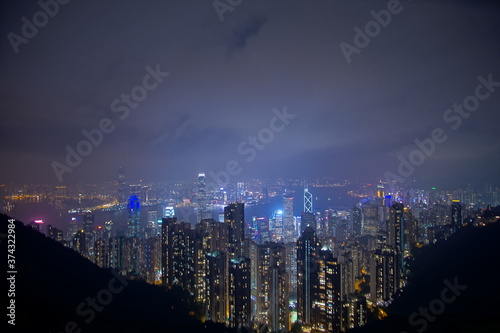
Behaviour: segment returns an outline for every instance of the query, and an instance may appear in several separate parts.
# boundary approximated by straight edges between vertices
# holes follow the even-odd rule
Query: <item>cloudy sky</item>
[[[36,1],[11,0],[2,2],[0,24],[0,141],[0,182],[59,184],[53,165],[66,165],[67,146],[74,150],[85,137],[82,131],[97,129],[104,118],[113,128],[71,172],[60,173],[63,183],[92,182],[116,179],[119,166],[125,166],[129,179],[158,180],[195,179],[197,172],[215,173],[226,169],[227,163],[234,160],[240,165],[234,178],[260,176],[304,177],[331,176],[341,178],[379,179],[388,171],[397,175],[401,159],[421,158],[414,141],[431,137],[434,129],[441,128],[445,137],[407,178],[444,184],[488,181],[500,184],[500,114],[500,75],[500,5],[495,1],[451,1],[403,0],[397,7],[394,1],[324,1],[244,0],[238,5],[216,10],[212,1],[72,1],[59,7],[52,17],[39,13],[42,9]],[[122,95],[133,92],[142,99],[132,109],[120,100]],[[152,90],[143,90],[144,77],[157,69],[166,73],[158,85],[152,76],[145,81]],[[470,103],[464,115],[446,110],[465,101]],[[272,119],[285,108],[290,117],[286,125]],[[481,100],[475,97],[479,76],[494,83],[479,89]],[[381,13],[385,28],[374,22],[373,12],[387,10],[388,6],[394,11]],[[356,35],[356,26],[362,31],[369,28],[369,42]],[[111,104],[118,99],[116,107],[128,108],[130,113],[114,112]],[[259,150],[252,148],[248,136],[256,136]],[[340,45],[351,51],[349,63]],[[29,26],[38,22],[35,33]]]

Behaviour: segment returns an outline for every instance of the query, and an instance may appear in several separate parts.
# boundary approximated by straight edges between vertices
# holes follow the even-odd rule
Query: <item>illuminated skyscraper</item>
[[[77,218],[75,217],[71,217],[68,228],[68,235],[67,239],[70,241],[72,240],[74,235],[78,232],[78,225]]]
[[[288,300],[289,302],[289,279],[286,270],[286,249],[284,245],[273,243],[268,243],[257,247],[256,265],[257,277],[256,322],[269,326],[269,330],[275,332],[283,330],[288,331],[289,327]]]
[[[341,278],[341,267],[337,260],[330,251],[322,250],[317,258],[317,271],[312,273],[316,276],[313,278],[312,292],[311,326],[318,332],[328,332],[335,333],[340,332],[341,304]]]
[[[173,225],[176,223],[177,219],[176,217],[164,218],[162,220],[162,285],[167,288],[173,284],[173,262],[172,258],[173,236]]]
[[[283,242],[283,211],[281,210],[275,210],[273,214],[270,221],[271,223],[270,230],[271,228],[271,238],[273,242]]]
[[[206,177],[204,173],[199,173],[198,176],[197,182],[198,190],[197,194],[198,216],[198,222],[205,218],[209,218],[212,216],[207,216],[209,212],[208,211],[208,200],[206,188]]]
[[[400,287],[400,266],[398,257],[393,249],[389,248],[383,248],[375,251],[375,252],[370,259],[370,282],[370,291],[371,299],[374,303],[387,305],[393,300],[396,293]]]
[[[351,210],[352,226],[353,235],[356,239],[362,235],[362,213],[361,209],[357,207],[353,207]]]
[[[225,222],[228,226],[229,230],[229,240],[228,238],[229,254],[230,258],[234,258],[243,256],[243,241],[245,236],[244,233],[245,228],[244,223],[244,203],[233,203],[224,208],[224,212]]]
[[[257,230],[258,235],[257,239],[258,239],[257,243],[259,244],[263,244],[266,242],[270,242],[271,240],[271,235],[270,230],[269,219],[262,217],[258,218],[255,218],[255,222]]]
[[[303,212],[301,215],[301,233],[303,233],[307,227],[311,227],[315,232],[317,227],[316,224],[316,218],[314,214],[312,213],[307,212]]]
[[[243,182],[238,182],[237,185],[237,201],[241,203],[244,202],[245,196],[245,183]]]
[[[127,191],[126,180],[125,175],[125,171],[123,167],[119,167],[118,180],[118,199],[120,203],[125,203],[129,194]]]
[[[156,211],[149,211],[148,214],[148,221],[146,227],[146,236],[148,237],[152,237],[156,236],[157,225],[158,217],[158,212]]]
[[[452,228],[455,230],[462,226],[462,207],[459,200],[453,200],[451,207],[451,220]]]
[[[304,188],[304,212],[309,213],[313,213],[313,198],[311,192],[309,192],[307,184]]]
[[[295,241],[295,237],[293,210],[293,196],[287,195],[283,195],[283,209],[284,231],[284,242],[286,243]]]
[[[83,225],[82,227],[85,234],[85,239],[86,249],[88,253],[85,254],[86,257],[90,259],[93,258],[94,244],[95,240],[94,223],[94,215],[92,212],[88,211],[84,213],[83,218]]]
[[[251,312],[251,300],[250,296],[251,288],[250,259],[241,257],[238,257],[234,259],[230,259],[229,264],[229,324],[233,327],[237,327],[241,326],[248,327],[250,326]]]
[[[378,229],[378,214],[379,214],[377,205],[367,204],[363,203],[361,208],[362,210],[363,218],[362,235],[367,235],[376,236]]]
[[[207,254],[208,263],[207,286],[207,292],[209,301],[207,319],[216,322],[227,323],[229,316],[229,295],[228,274],[227,257],[225,252],[214,251]]]
[[[140,203],[138,197],[135,195],[131,195],[129,199],[128,208],[128,220],[127,237],[139,237],[140,231]]]
[[[307,227],[297,241],[297,285],[298,283],[297,294],[298,320],[307,325],[311,325],[312,315],[311,311],[313,302],[313,286],[316,281],[317,271],[317,260],[320,249],[320,244],[313,227]]]

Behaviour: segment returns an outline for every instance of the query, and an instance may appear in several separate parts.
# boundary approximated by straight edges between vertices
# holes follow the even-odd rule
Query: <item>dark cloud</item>
[[[412,152],[415,139],[424,140],[436,126],[444,128],[449,136],[413,175],[420,179],[472,179],[498,182],[498,134],[500,90],[496,91],[455,131],[443,119],[444,111],[474,93],[480,75],[500,81],[499,4],[487,1],[400,1],[404,9],[364,48],[347,63],[339,47],[340,42],[354,43],[355,26],[362,28],[373,18],[369,11],[387,9],[387,1],[251,1],[244,1],[221,21],[210,2],[174,2],[152,1],[146,6],[136,1],[72,2],[66,5],[15,54],[7,36],[8,32],[21,33],[23,15],[30,19],[40,6],[30,1],[5,1],[1,3],[0,48],[0,122],[1,182],[58,182],[51,168],[52,160],[64,161],[66,145],[74,147],[83,137],[82,130],[96,128],[103,117],[111,119],[116,127],[73,173],[66,176],[67,181],[95,181],[115,178],[118,167],[123,164],[132,179],[156,180],[177,177],[191,179],[200,171],[221,170],[230,159],[240,160],[244,168],[241,177],[264,175],[366,177],[379,178],[385,171],[397,169],[397,155]],[[111,103],[142,83],[148,66],[158,65],[170,75],[122,120],[111,109]],[[238,150],[238,144],[268,127],[275,108],[284,108],[297,116],[248,164]]]

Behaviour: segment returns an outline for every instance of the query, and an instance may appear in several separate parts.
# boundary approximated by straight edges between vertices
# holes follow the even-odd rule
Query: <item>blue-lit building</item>
[[[136,195],[131,195],[128,201],[128,222],[127,237],[138,237],[140,232],[140,201]]]

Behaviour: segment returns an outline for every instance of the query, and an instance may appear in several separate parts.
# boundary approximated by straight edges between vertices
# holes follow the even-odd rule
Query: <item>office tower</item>
[[[270,223],[271,235],[271,240],[274,242],[283,242],[283,211],[281,210],[278,210],[274,211],[271,217]]]
[[[68,235],[67,239],[70,241],[72,240],[74,235],[78,232],[78,227],[77,218],[75,217],[71,217],[68,228]]]
[[[174,217],[175,213],[175,208],[172,206],[165,206],[164,210],[163,217],[166,218]]]
[[[315,214],[307,212],[303,212],[301,215],[301,234],[304,232],[307,227],[310,227],[316,231],[317,226]]]
[[[266,218],[262,217],[260,218],[255,218],[256,228],[257,226],[258,240],[258,244],[263,244],[271,241],[271,238],[269,220]]]
[[[177,219],[176,217],[171,217],[169,218],[163,218],[162,221],[162,267],[161,271],[162,275],[162,284],[165,288],[171,286],[173,283],[173,262],[172,258],[173,234],[173,225],[176,223]]]
[[[312,287],[312,298],[311,323],[312,329],[321,332],[328,332],[335,333],[340,332],[341,304],[341,278],[341,267],[331,252],[321,250],[317,259],[317,270]]]
[[[371,299],[374,303],[387,305],[393,300],[395,295],[399,289],[401,280],[400,275],[400,262],[394,249],[385,247],[384,248],[376,250],[370,258],[370,291]]]
[[[198,217],[198,221],[200,221],[205,218],[209,218],[212,216],[206,216],[208,215],[212,215],[208,211],[208,199],[206,187],[206,177],[204,173],[200,173],[198,174],[197,185],[198,189],[197,190],[197,195]]]
[[[106,240],[102,238],[98,238],[95,242],[94,249],[94,255],[93,262],[97,265],[102,268],[106,267],[107,261],[106,259],[108,255],[108,248]]]
[[[245,224],[244,217],[244,203],[232,203],[224,208],[225,224],[228,225],[229,237],[228,241],[229,249],[229,254],[230,258],[234,258],[238,257],[243,256],[243,245]]]
[[[363,216],[363,223],[361,232],[363,236],[366,235],[376,236],[379,228],[378,227],[379,214],[377,205],[363,203],[361,208]]]
[[[304,188],[304,212],[309,213],[313,213],[313,198],[311,193],[309,192],[307,184]]]
[[[387,242],[390,247],[396,250],[400,253],[404,252],[404,205],[400,203],[394,203],[390,209],[390,216],[388,221],[387,232],[388,238]]]
[[[88,211],[83,214],[83,223],[82,227],[84,232],[85,232],[85,241],[87,252],[89,252],[84,255],[89,259],[92,259],[93,257],[94,244],[95,240],[94,225],[94,215],[92,212]]]
[[[109,221],[105,221],[105,229],[109,237],[111,237],[112,228],[113,226],[113,221],[111,220],[107,220]]]
[[[82,229],[86,232],[84,233],[91,234],[94,230],[94,215],[92,212],[88,211],[83,214],[83,222]]]
[[[173,225],[172,252],[172,257],[171,255],[173,271],[172,270],[173,278],[173,284],[178,285],[191,292],[193,292],[195,283],[194,268],[195,253],[194,244],[194,230],[191,229],[191,224],[186,222],[181,222]]]
[[[119,203],[125,203],[129,195],[126,184],[125,171],[123,167],[119,167],[118,180],[118,199]]]
[[[131,195],[129,199],[128,208],[128,218],[127,237],[139,237],[140,231],[140,203],[138,197],[135,195]]]
[[[233,327],[250,327],[251,311],[251,280],[250,282],[251,272],[250,259],[242,257],[239,257],[229,260],[229,324]]]
[[[158,212],[156,211],[149,211],[148,214],[148,221],[146,227],[146,236],[148,237],[152,237],[156,236],[157,224],[158,216]]]
[[[190,224],[185,222],[177,223],[177,219],[175,218],[164,218],[162,222],[162,284],[168,288],[174,285],[180,286],[192,292],[193,292],[195,283],[195,233]]]
[[[237,182],[237,201],[241,203],[243,203],[245,198],[245,186],[244,182]]]
[[[451,223],[452,227],[455,231],[462,226],[462,208],[459,200],[453,200],[451,207]]]
[[[72,241],[72,249],[76,251],[83,256],[87,256],[86,236],[84,230],[80,230],[73,236]]]
[[[160,268],[161,262],[161,258],[160,237],[155,236],[143,240],[142,244],[143,248],[142,265],[141,274],[148,283],[152,284],[156,284],[157,272]]]
[[[286,270],[288,275],[289,281],[289,288],[290,294],[289,296],[291,300],[297,300],[297,251],[296,242],[290,242],[285,244],[286,252]]]
[[[208,309],[207,314],[207,319],[216,322],[226,323],[227,318],[229,318],[229,303],[227,271],[228,269],[226,252],[214,251],[207,254],[208,269],[207,278]]]
[[[286,243],[295,241],[294,219],[293,214],[293,196],[289,195],[283,195],[283,209],[284,231],[284,242]]]
[[[356,238],[360,237],[362,234],[362,213],[361,209],[357,207],[353,207],[351,210],[352,227],[353,237]]]
[[[380,184],[377,184],[377,198],[382,199],[385,197],[384,187],[382,183],[378,183]]]
[[[312,317],[311,315],[313,291],[312,289],[316,279],[317,271],[317,258],[319,254],[320,244],[313,227],[307,226],[304,231],[297,241],[297,282],[298,286],[297,291],[297,300],[298,320],[307,325],[310,325]]]
[[[286,271],[286,250],[283,245],[274,243],[268,243],[263,245],[258,245],[257,250],[256,262],[257,288],[256,293],[257,297],[256,302],[256,322],[262,324],[267,325],[270,331],[289,330],[289,319],[288,308],[289,294],[288,275]]]

